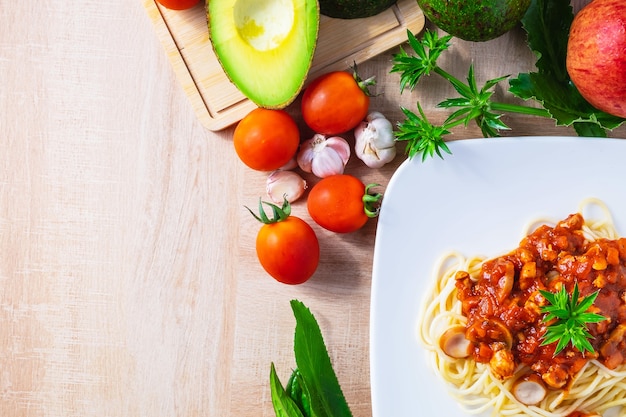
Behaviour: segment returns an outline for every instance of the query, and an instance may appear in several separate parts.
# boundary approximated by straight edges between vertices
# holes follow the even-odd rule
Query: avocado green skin
[[[434,24],[449,34],[465,40],[479,42],[495,39],[512,29],[523,17],[530,5],[531,0],[417,0],[417,1],[425,16]]]
[[[397,0],[319,0],[320,13],[327,16],[336,18],[349,19],[368,17],[375,15],[387,9],[397,2]]]

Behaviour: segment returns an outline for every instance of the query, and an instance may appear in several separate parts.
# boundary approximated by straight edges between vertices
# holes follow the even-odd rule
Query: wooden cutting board
[[[166,51],[181,84],[189,98],[200,120],[207,129],[215,131],[223,129],[237,122],[256,106],[244,96],[237,89],[228,79],[215,56],[209,39],[204,1],[190,10],[178,11],[168,10],[153,0],[144,0],[144,6]],[[347,69],[353,62],[360,63],[406,41],[406,29],[411,30],[414,34],[420,32],[424,26],[424,16],[415,0],[398,0],[397,4],[380,14],[370,18],[345,20],[321,16],[318,42],[309,76],[309,80],[325,72]]]

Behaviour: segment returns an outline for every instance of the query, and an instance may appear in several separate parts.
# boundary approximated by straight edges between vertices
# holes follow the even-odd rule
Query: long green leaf
[[[291,305],[296,321],[294,349],[297,367],[307,385],[311,398],[311,410],[319,417],[353,417],[346,401],[332,366],[318,323],[309,309],[301,302],[297,300],[292,300]]]
[[[270,376],[270,385],[272,402],[276,417],[305,417],[300,410],[292,398],[287,393],[283,387],[276,373],[274,363],[271,363]]]

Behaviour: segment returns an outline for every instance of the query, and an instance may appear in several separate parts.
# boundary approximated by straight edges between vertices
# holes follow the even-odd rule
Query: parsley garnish
[[[557,342],[554,355],[558,355],[569,343],[583,354],[586,350],[594,354],[594,349],[589,340],[592,336],[587,329],[587,324],[603,321],[607,318],[599,314],[587,312],[594,302],[599,291],[594,292],[579,301],[579,290],[577,282],[570,296],[564,286],[556,293],[540,290],[542,294],[550,304],[541,308],[542,312],[546,314],[542,321],[549,323],[543,339],[542,346]]]

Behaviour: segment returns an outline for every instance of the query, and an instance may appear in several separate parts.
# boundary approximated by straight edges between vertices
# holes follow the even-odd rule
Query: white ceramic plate
[[[444,155],[445,159],[434,158],[422,163],[420,157],[404,162],[392,177],[386,191],[378,222],[373,269],[371,312],[370,346],[373,417],[405,417],[428,416],[463,417],[467,416],[447,393],[444,385],[427,365],[425,352],[416,340],[416,317],[424,289],[429,285],[434,264],[445,251],[456,250],[466,255],[496,256],[517,246],[524,228],[532,218],[547,216],[558,220],[576,211],[580,202],[587,197],[596,197],[605,201],[611,210],[619,232],[626,231],[626,140],[565,137],[521,137],[466,140],[448,143],[453,155]]]

